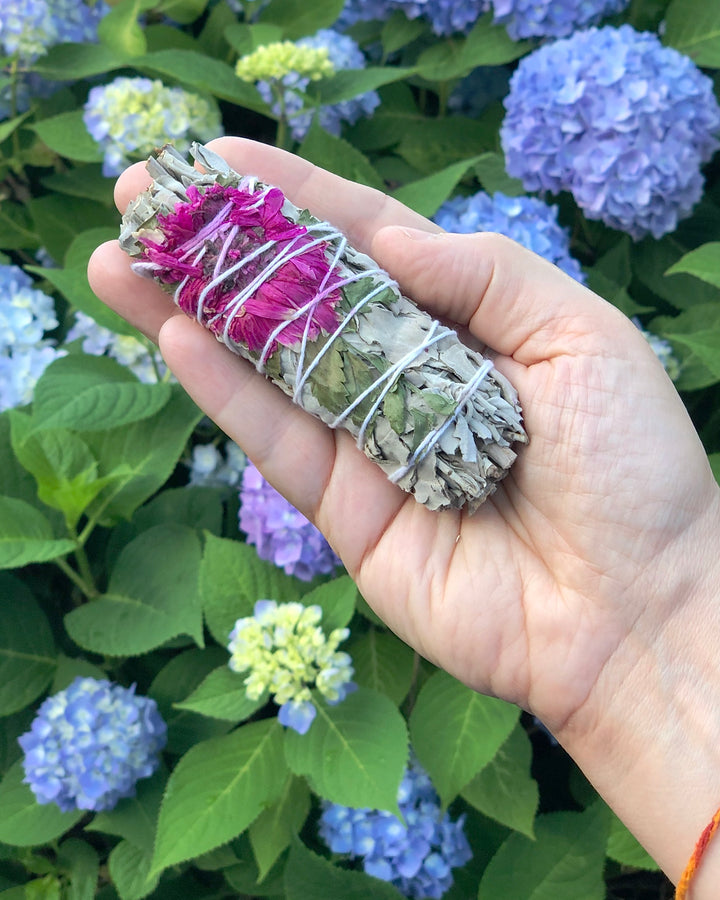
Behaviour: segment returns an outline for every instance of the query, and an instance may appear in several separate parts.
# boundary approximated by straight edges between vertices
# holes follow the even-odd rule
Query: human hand
[[[440,235],[436,226],[376,191],[343,181],[290,154],[244,140],[225,138],[211,144],[234,168],[281,187],[294,203],[331,222],[396,277],[405,293],[434,314],[454,322],[497,352],[496,365],[518,389],[530,438],[507,479],[473,517],[458,511],[430,512],[390,483],[344,431],[334,432],[298,408],[251,367],[178,311],[158,287],[132,274],[129,261],[114,243],[102,246],[91,260],[90,283],[104,301],[159,343],[167,363],[200,407],[243,447],[265,476],[323,531],[367,599],[388,625],[423,655],[474,688],[510,700],[537,714],[573,750],[597,721],[606,720],[631,673],[637,671],[680,606],[693,607],[718,566],[711,550],[720,520],[720,493],[681,400],[640,332],[620,312],[541,259],[498,235]],[[120,179],[116,194],[120,210],[149,183],[143,167],[133,166]]]

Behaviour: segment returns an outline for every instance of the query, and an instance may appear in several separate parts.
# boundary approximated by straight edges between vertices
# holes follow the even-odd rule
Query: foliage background
[[[331,859],[316,833],[319,799],[392,809],[410,741],[453,815],[464,811],[474,859],[457,873],[449,900],[578,900],[671,897],[669,884],[540,725],[505,703],[478,696],[419,658],[381,625],[346,575],[304,583],[259,559],[237,528],[237,491],[187,485],[191,447],[221,437],[178,387],[167,381],[143,385],[122,365],[71,347],[39,380],[32,405],[0,414],[0,770],[0,898],[67,898],[264,897],[309,898],[400,897],[394,888]],[[94,297],[85,276],[86,259],[101,240],[118,234],[111,180],[101,173],[102,153],[83,125],[81,108],[91,87],[122,74],[153,77],[217,98],[226,131],[273,143],[277,124],[254,87],[237,79],[232,68],[238,56],[269,40],[301,38],[334,23],[343,0],[271,0],[256,15],[204,0],[122,0],[114,5],[97,44],[58,45],[35,63],[37,74],[66,84],[49,98],[35,98],[29,110],[0,122],[0,261],[21,264],[54,299],[60,323],[54,337],[62,345],[71,313],[80,310],[122,335],[133,331]],[[293,152],[344,176],[384,189],[427,216],[456,191],[523,192],[505,172],[498,136],[503,105],[493,100],[474,118],[448,112],[448,98],[456,82],[480,66],[509,70],[536,44],[514,42],[485,16],[467,38],[437,38],[425,24],[396,12],[386,23],[357,25],[351,33],[375,54],[375,64],[319,82],[312,102],[331,103],[377,88],[383,101],[374,115],[334,137],[315,124]],[[707,167],[705,198],[672,235],[638,242],[583,217],[569,196],[559,198],[560,214],[592,288],[671,343],[682,365],[677,384],[716,471],[720,471],[720,181],[716,162]],[[66,686],[78,673],[112,678],[158,700],[170,734],[162,769],[112,812],[82,815],[37,805],[23,779],[17,737],[26,730],[42,697]],[[250,710],[241,689],[226,674],[228,632],[260,597],[319,603],[333,625],[351,624],[350,644],[360,690],[337,708],[324,707],[305,739],[278,726],[273,706]],[[617,21],[658,32],[720,82],[720,4],[703,0],[635,0]],[[42,246],[59,265],[41,267],[35,255]]]

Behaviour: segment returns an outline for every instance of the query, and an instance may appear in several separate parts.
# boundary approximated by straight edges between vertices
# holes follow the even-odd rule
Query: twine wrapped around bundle
[[[516,458],[511,443],[527,443],[516,392],[487,358],[462,344],[455,331],[437,322],[402,295],[396,283],[367,256],[352,248],[339,230],[296,207],[278,189],[233,171],[221,157],[197,143],[191,153],[205,171],[201,172],[168,145],[147,163],[153,184],[127,208],[119,243],[136,261],[132,268],[140,275],[151,277],[173,296],[174,302],[236,353],[249,360],[298,404],[333,428],[342,427],[353,435],[359,448],[385,471],[391,480],[432,510],[467,507],[471,513],[490,495]]]

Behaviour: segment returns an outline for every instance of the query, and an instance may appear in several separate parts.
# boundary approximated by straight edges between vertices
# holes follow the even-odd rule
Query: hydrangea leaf
[[[282,748],[282,729],[274,719],[244,725],[227,735],[197,744],[180,759],[169,780],[160,813],[152,868],[155,873],[170,865],[196,856],[226,842],[239,834],[268,806],[280,795],[285,779],[282,775],[286,769]]]
[[[60,654],[57,658],[57,665],[49,692],[51,695],[67,688],[77,677],[90,678],[101,680],[106,678],[107,674],[101,669],[82,657],[70,657]]]
[[[121,799],[113,809],[97,813],[86,827],[87,831],[94,831],[118,836],[142,850],[152,846],[154,840],[156,824],[164,790],[167,780],[167,772],[161,768],[152,777],[140,779],[137,783],[135,796]]]
[[[262,882],[281,854],[291,843],[294,836],[298,834],[304,823],[310,810],[311,801],[309,789],[305,781],[290,775],[286,781],[281,794],[274,804],[262,812],[249,828],[248,835],[258,869],[258,880]]]
[[[476,176],[486,191],[490,194],[501,192],[507,196],[519,196],[525,193],[521,181],[512,177],[507,174],[503,155],[498,152],[486,152],[479,156],[474,168]]]
[[[156,700],[162,715],[168,727],[167,751],[177,755],[184,753],[197,742],[224,734],[233,726],[230,722],[211,718],[186,710],[179,710],[174,704],[183,700],[195,689],[212,670],[227,663],[227,650],[214,646],[209,646],[202,650],[195,648],[180,653],[172,658],[160,671],[151,683],[148,694]]]
[[[422,765],[426,768],[444,805],[450,803],[478,772],[493,759],[514,728],[520,714],[519,708],[500,700],[482,695],[466,687],[445,672],[437,671],[425,684],[419,694],[409,722],[412,744]]]
[[[255,602],[259,599],[275,599],[279,602],[289,602],[301,599],[301,587],[297,580],[287,575],[271,563],[261,560],[253,548],[239,541],[220,538],[207,533],[200,573],[200,592],[207,625],[214,638],[223,646],[227,645],[230,633],[237,619],[252,615]]]
[[[360,688],[334,707],[319,703],[316,717],[307,733],[303,736],[288,728],[285,736],[285,752],[291,770],[297,774],[307,776],[316,792],[323,798],[342,805],[383,809],[399,814],[397,793],[408,757],[408,742],[405,722],[397,708],[388,697],[367,688]]]
[[[582,813],[572,812],[559,812],[540,816],[536,821],[536,835],[534,840],[518,833],[512,834],[502,845],[485,870],[479,889],[478,900],[576,900],[581,897],[585,900],[604,900],[606,892],[603,876],[607,838],[609,830],[609,811],[604,804],[598,802]]]
[[[392,885],[359,871],[352,871],[335,866],[327,860],[311,851],[296,840],[292,845],[285,871],[286,900],[306,900],[311,897],[315,900],[366,900],[371,897],[375,900],[402,900],[403,895]]]
[[[54,192],[101,203],[106,206],[111,207],[113,203],[113,182],[102,174],[100,166],[96,164],[80,164],[61,172],[54,172],[42,178],[42,185]],[[97,243],[103,242],[101,237]]]
[[[342,138],[330,135],[314,120],[298,151],[298,155],[307,160],[319,165],[342,177],[383,190],[384,181],[366,156]]]
[[[108,866],[110,875],[121,900],[141,900],[153,891],[157,886],[159,879],[159,874],[150,875],[150,870],[152,859],[151,852],[127,841],[122,841],[112,849],[108,859]]]
[[[88,605],[81,606],[65,616],[65,624],[69,634],[77,644],[93,652],[118,656],[129,656],[141,654],[180,634],[189,634],[200,647],[203,641],[201,613],[198,592],[198,577],[201,555],[200,543],[195,532],[183,526],[161,525],[145,531],[123,549],[111,573],[107,593]]]
[[[45,562],[68,554],[76,548],[75,542],[67,539],[55,539],[51,522],[38,510],[25,501],[10,497],[0,496],[0,568],[17,568],[32,562]]]
[[[337,19],[344,5],[344,0],[315,0],[310,4],[302,0],[270,0],[260,15],[261,23],[277,24],[283,28],[283,37],[291,41],[314,33],[320,29],[330,27]]]
[[[651,320],[648,327],[655,333],[672,341],[681,356],[681,370],[675,385],[681,390],[693,390],[716,383],[718,379],[717,358],[717,336],[720,332],[720,305],[707,303],[690,306],[676,317],[662,316]]]
[[[720,242],[708,242],[684,255],[665,272],[666,275],[685,273],[692,275],[720,289]]]
[[[524,728],[518,723],[491,761],[462,789],[462,797],[487,816],[529,837],[534,837],[534,822],[539,800],[539,790],[537,782],[531,777],[532,746]]]
[[[700,66],[715,68],[720,67],[720,9],[716,4],[708,3],[704,0],[672,0],[667,9],[665,20],[664,42],[689,56]]]
[[[102,152],[99,146],[88,132],[83,120],[83,109],[78,109],[58,114],[59,115],[36,122],[32,127],[44,143],[59,155],[68,159],[83,162],[102,162]]]
[[[383,52],[386,57],[406,46],[419,37],[426,31],[427,25],[421,18],[410,19],[398,9],[383,23],[381,33]]]
[[[132,57],[140,56],[147,51],[147,38],[137,19],[141,13],[155,6],[155,0],[121,0],[113,5],[108,13],[101,20],[98,27],[98,37],[104,45],[121,55]]]
[[[174,704],[175,709],[186,710],[215,718],[235,722],[241,722],[248,718],[267,701],[265,696],[253,701],[247,697],[243,676],[230,670],[226,664],[211,671],[198,687],[184,700]]]
[[[234,864],[223,867],[223,874],[228,885],[238,894],[243,897],[284,897],[283,884],[283,871],[286,858],[286,854],[282,853],[276,862],[265,876],[261,877],[254,856],[248,833],[246,832],[232,842],[231,847],[236,859]]]
[[[173,386],[170,401],[153,417],[122,427],[84,434],[84,438],[99,461],[101,477],[120,469],[126,473],[123,480],[106,488],[88,511],[91,515],[97,508],[101,510],[102,523],[107,524],[119,518],[129,518],[137,508],[165,483],[174,469],[190,434],[201,416],[200,411],[181,388]]]
[[[610,826],[607,848],[607,857],[623,865],[646,870],[659,871],[659,866],[641,845],[617,816],[611,813]]]
[[[106,46],[87,42],[60,44],[50,48],[47,54],[42,57],[34,64],[33,69],[44,77],[51,80],[66,80],[87,78],[127,66],[128,58]]]
[[[24,583],[7,573],[0,573],[0,659],[0,716],[5,716],[24,708],[43,692],[50,682],[55,672],[57,662],[53,636],[45,615]]]
[[[402,703],[410,688],[413,675],[415,657],[412,649],[394,635],[376,628],[372,628],[346,648],[352,657],[355,672],[354,679],[360,686],[367,687],[385,694],[396,704]]]
[[[57,838],[71,828],[86,814],[81,810],[64,813],[54,804],[39,804],[29,787],[23,783],[24,771],[22,761],[18,760],[8,771],[0,784],[0,806],[2,813],[0,820],[0,841],[12,846],[23,847],[42,845]]]
[[[3,495],[23,500],[32,505],[37,505],[37,498],[36,483],[28,471],[20,464],[12,447],[11,417],[18,414],[18,410],[11,411],[9,410],[0,416],[0,491]]]
[[[334,75],[324,79],[317,84],[317,98],[322,105],[330,105],[354,99],[360,95],[411,76],[415,70],[407,67],[388,66],[390,67],[369,67],[362,69],[345,69],[337,71]]]
[[[353,616],[358,595],[357,587],[348,574],[335,578],[318,586],[302,597],[302,602],[305,606],[318,605],[324,610],[320,624],[324,632],[328,634],[334,629],[347,626]]]
[[[482,157],[477,156],[455,163],[435,173],[403,186],[394,191],[393,197],[423,215],[432,216],[451,194],[469,169],[477,164]]]
[[[492,143],[497,139],[482,121],[459,115],[443,119],[406,119],[397,147],[397,153],[408,163],[423,174],[431,176],[439,171],[456,163],[476,156],[480,151],[492,149]]]
[[[95,900],[99,870],[98,854],[92,846],[85,841],[75,838],[69,838],[60,845],[58,853],[58,863],[69,879],[66,890],[65,900]]]

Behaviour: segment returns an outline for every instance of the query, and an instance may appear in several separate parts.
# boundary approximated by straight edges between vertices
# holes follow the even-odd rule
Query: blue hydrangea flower
[[[93,87],[89,93],[83,116],[86,129],[104,151],[103,172],[107,177],[119,174],[134,159],[147,156],[156,147],[171,141],[181,153],[187,152],[193,138],[205,142],[222,135],[223,131],[218,108],[214,101],[176,87],[166,87],[161,81],[138,77],[132,78],[120,76],[107,85]]]
[[[0,265],[0,411],[31,402],[35,385],[47,366],[65,352],[56,349],[54,341],[44,337],[45,333],[58,326],[53,298],[35,288],[32,279],[19,267],[12,265]]]
[[[75,319],[66,336],[66,343],[76,340],[82,340],[82,349],[86,354],[97,356],[107,355],[128,368],[144,383],[156,383],[166,375],[167,368],[159,352],[138,337],[118,334],[98,324],[90,316],[78,311],[75,315]]]
[[[511,238],[537,254],[542,256],[579,281],[584,283],[585,277],[577,260],[569,254],[569,231],[560,225],[557,218],[558,210],[556,206],[549,206],[539,199],[525,196],[510,197],[498,192],[491,196],[482,190],[471,196],[452,198],[443,204],[434,217],[435,222],[447,231],[455,233],[472,233],[480,231],[489,231],[499,233]]]
[[[307,581],[319,574],[328,574],[342,564],[320,531],[301,513],[267,482],[251,462],[244,470],[240,495],[239,524],[249,543],[255,546],[259,556],[263,559],[271,561],[287,573]]]
[[[64,690],[46,699],[41,705],[29,731],[18,739],[24,753],[25,780],[41,804],[54,803],[63,811],[78,809],[99,811],[112,809],[120,799],[134,795],[136,782],[153,774],[159,763],[159,753],[166,743],[166,726],[159,713],[155,701],[135,694],[134,687],[126,688],[108,681],[79,676]]]
[[[630,0],[492,0],[494,12],[494,22],[505,26],[511,37],[516,40],[535,37],[566,37],[577,31],[598,23],[603,18],[623,11],[629,4]]]
[[[490,0],[394,0],[395,9],[401,9],[410,19],[422,17],[428,20],[435,34],[439,36],[445,36],[460,32],[465,33],[470,31],[477,21],[490,7]]]
[[[96,41],[98,24],[110,8],[103,0],[92,5],[78,0],[4,0],[0,7],[0,46],[5,56],[16,56],[25,63],[32,62],[47,51],[49,47],[59,43]]]
[[[364,871],[382,880],[390,882],[405,896],[413,898],[441,898],[453,884],[452,870],[465,864],[472,856],[471,850],[464,833],[464,816],[452,822],[448,812],[442,813],[439,799],[427,774],[415,759],[411,759],[398,791],[398,804],[403,817],[403,822],[389,812],[381,810],[356,809],[325,802],[319,825],[320,835],[332,852],[362,858]]]
[[[349,635],[348,628],[336,628],[327,636],[320,627],[322,608],[315,605],[307,607],[297,602],[280,604],[271,600],[256,601],[253,616],[238,619],[229,637],[230,668],[237,673],[249,672],[244,681],[247,696],[255,701],[269,693],[280,707],[278,718],[281,724],[305,735],[317,713],[311,690],[315,689],[333,706],[341,701],[357,687],[352,681],[353,669],[351,657],[337,648]]]
[[[239,482],[247,461],[245,454],[235,442],[227,439],[222,450],[212,443],[197,445],[192,448],[192,454],[190,464],[189,484],[194,485],[218,487],[229,486],[236,486]]]
[[[270,83],[262,80],[256,83],[258,91],[276,115],[284,114],[289,122],[293,138],[299,141],[303,139],[310,127],[314,115],[317,114],[320,125],[331,134],[339,136],[344,123],[355,124],[360,118],[370,116],[381,102],[376,91],[369,91],[350,99],[334,104],[321,106],[317,112],[303,109],[310,80],[292,71],[280,80],[284,88],[282,108],[274,96]],[[297,40],[298,46],[327,50],[329,60],[335,71],[364,68],[366,64],[365,58],[357,43],[349,36],[332,29],[321,29],[315,35]]]
[[[394,0],[347,0],[335,25],[336,29],[343,30],[361,21],[369,21],[376,20],[385,21],[395,11],[396,7]]]
[[[662,44],[655,34],[637,32],[628,25],[617,28],[592,28],[539,48],[522,60],[512,78],[505,102],[507,113],[500,132],[509,174],[521,179],[527,191],[570,191],[587,218],[600,220],[639,239],[650,233],[656,238],[674,230],[679,219],[687,217],[702,194],[704,182],[700,169],[720,145],[716,137],[720,129],[720,110],[711,82],[688,57]]]

